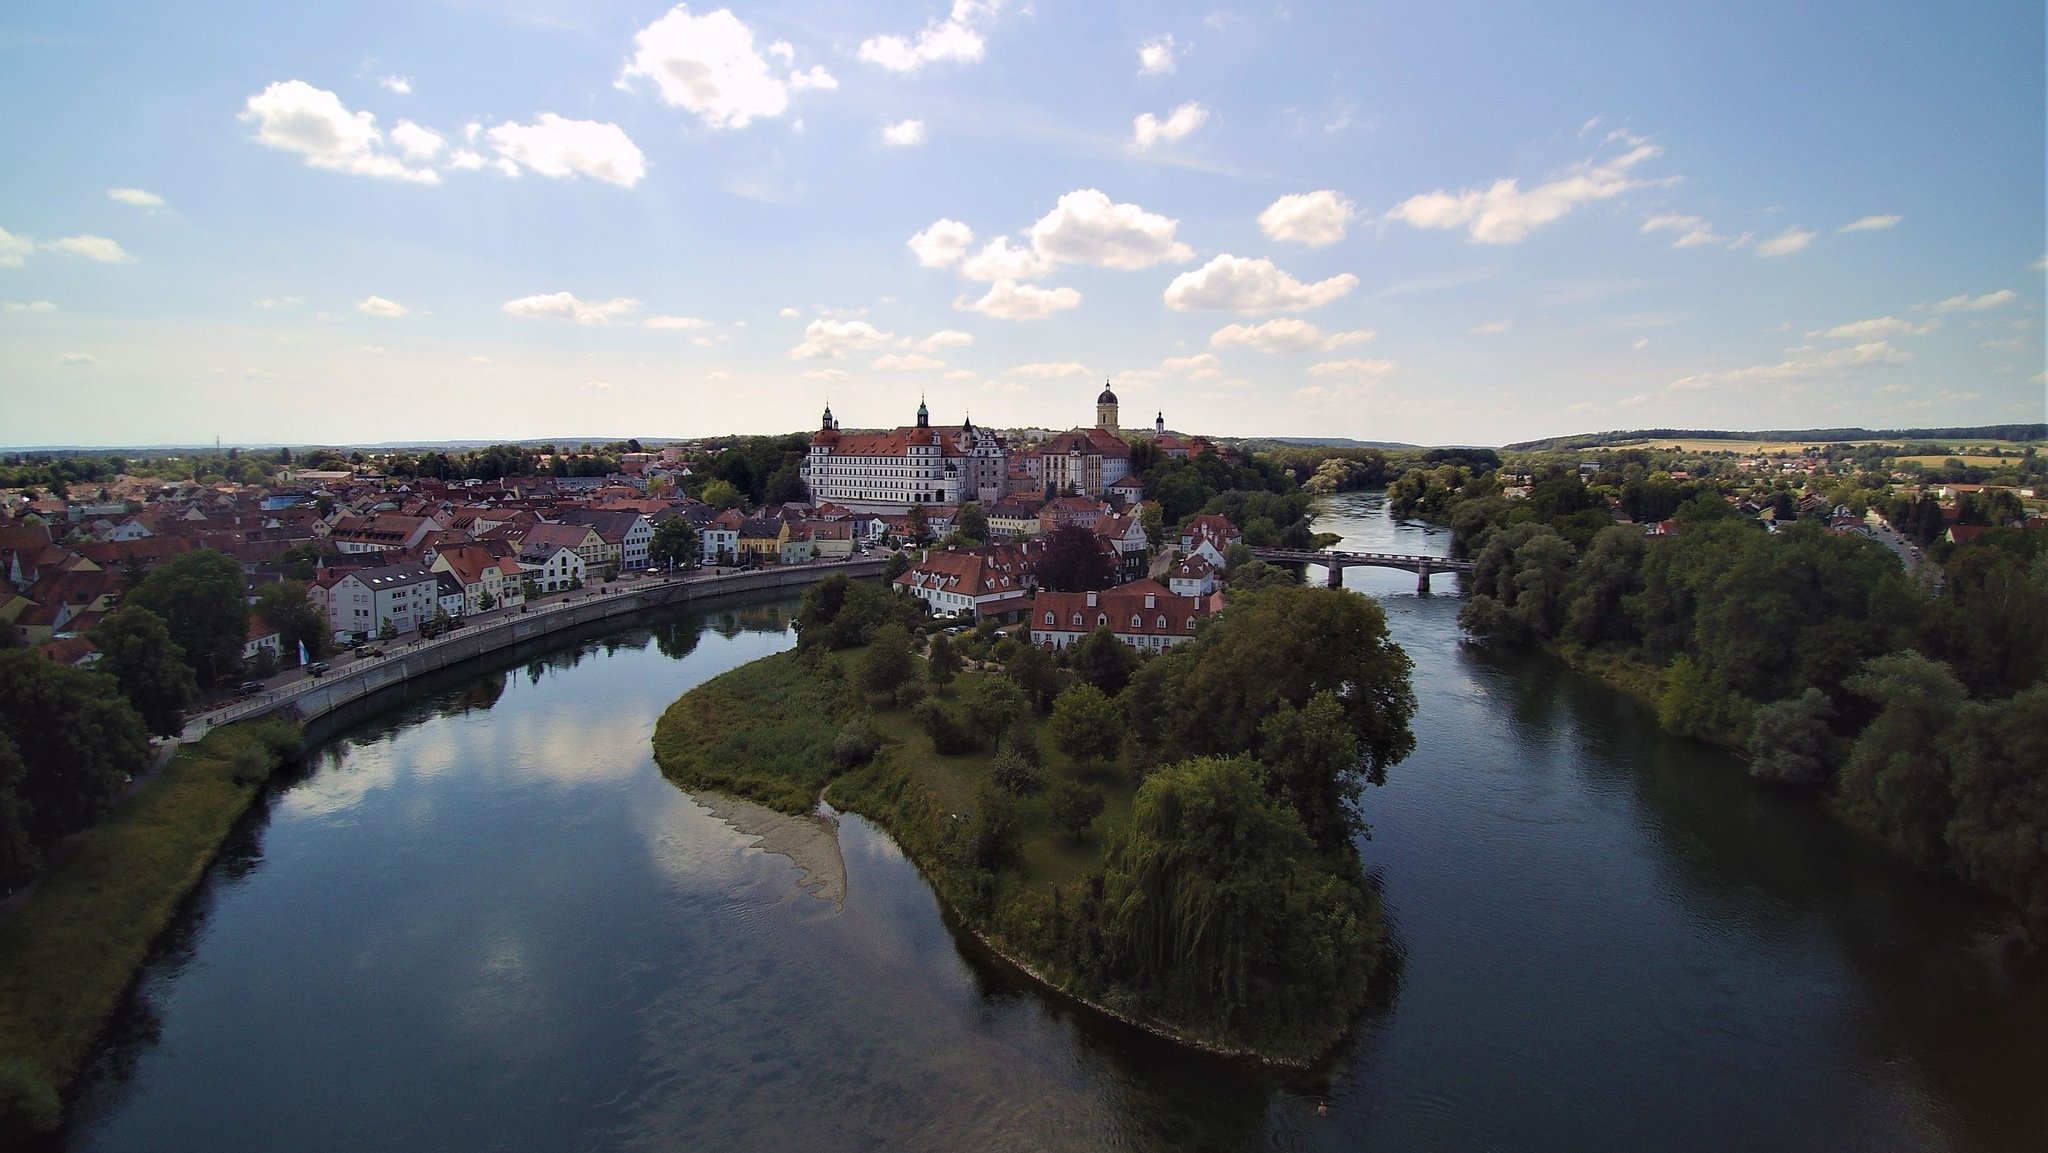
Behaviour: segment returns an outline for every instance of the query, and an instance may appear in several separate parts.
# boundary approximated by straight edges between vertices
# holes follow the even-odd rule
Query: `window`
[[[1134,630],[1142,627],[1141,617],[1137,614],[1133,614],[1131,618],[1131,626]]]
[[[1072,624],[1078,628],[1082,623],[1082,615],[1077,612],[1072,615]]]

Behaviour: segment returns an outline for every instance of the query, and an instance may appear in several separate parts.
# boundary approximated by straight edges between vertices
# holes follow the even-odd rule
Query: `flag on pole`
[[[303,640],[298,642],[298,653],[301,666],[310,663],[309,653]]]

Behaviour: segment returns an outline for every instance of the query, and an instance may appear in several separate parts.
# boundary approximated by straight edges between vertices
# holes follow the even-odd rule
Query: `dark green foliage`
[[[1942,742],[1952,771],[1951,791],[1956,805],[1944,836],[1956,869],[1964,878],[2012,902],[2021,911],[2037,941],[2048,939],[2048,684],[2038,685],[2001,702],[1966,702]]]
[[[1039,744],[1035,726],[1027,720],[1020,718],[1003,730],[1000,746],[1004,752],[1015,754],[1034,766],[1044,766],[1044,756]]]
[[[1357,806],[1362,786],[1358,741],[1347,723],[1342,705],[1334,691],[1318,691],[1300,710],[1283,701],[1261,724],[1260,760],[1265,770],[1267,789],[1291,806],[1307,835],[1328,850],[1348,844],[1353,836],[1366,830]]]
[[[922,682],[914,680],[907,680],[897,687],[890,699],[898,709],[912,709],[930,696]]]
[[[936,699],[926,699],[912,710],[912,718],[932,741],[934,750],[943,755],[954,755],[971,751],[978,747],[974,733],[963,723],[955,711]]]
[[[696,529],[681,516],[673,515],[656,524],[649,545],[649,561],[654,567],[664,569],[680,569],[689,567],[698,561],[701,549]]]
[[[1460,625],[1478,637],[1528,645],[1555,634],[1563,623],[1571,591],[1575,553],[1573,547],[1546,524],[1523,523],[1491,534],[1473,563],[1472,596],[1460,613]]]
[[[1923,868],[1936,869],[1946,864],[1944,832],[1953,808],[1950,775],[1940,745],[1943,733],[1954,723],[1967,695],[1948,668],[1909,650],[1873,659],[1849,684],[1849,689],[1879,706],[1878,715],[1857,739],[1838,780],[1840,797],[1849,814],[1874,829]]]
[[[1343,857],[1344,867],[1324,863],[1289,806],[1266,792],[1258,766],[1246,759],[1202,758],[1164,769],[1151,776],[1137,794],[1129,829],[1110,851],[1101,896],[1101,941],[1108,973],[1144,993],[1154,1010],[1222,1039],[1283,1049],[1309,1047],[1341,1025],[1360,998],[1379,949],[1376,908],[1356,876],[1355,856]]]
[[[206,549],[181,554],[155,568],[127,598],[125,604],[150,610],[165,622],[172,637],[204,684],[232,678],[240,669],[241,653],[247,637],[249,607],[244,598],[244,578],[239,564],[222,552]]]
[[[931,639],[926,659],[926,679],[934,686],[941,691],[958,676],[963,666],[960,654],[949,637],[941,633]]]
[[[33,844],[41,846],[92,824],[105,812],[128,778],[147,768],[149,749],[145,725],[110,677],[53,663],[26,649],[0,651],[0,733],[11,738],[25,769],[18,793],[23,823]]]
[[[884,623],[892,621],[905,628],[914,627],[925,614],[922,602],[866,581],[854,581],[842,573],[835,573],[805,590],[797,616],[800,642],[804,648],[845,649],[868,643]]]
[[[2041,681],[2048,668],[2048,549],[2035,553],[2046,533],[1997,532],[1954,550],[1942,566],[1948,585],[1932,611],[1925,633],[1930,653],[1948,661],[1972,694],[1981,698],[2005,697]]]
[[[1048,812],[1053,824],[1078,842],[1104,809],[1105,802],[1104,793],[1099,786],[1079,783],[1062,777],[1053,784],[1047,798]]]
[[[1122,711],[1094,685],[1083,683],[1074,685],[1060,694],[1051,713],[1048,728],[1056,747],[1079,763],[1113,762],[1118,755],[1124,724]]]
[[[866,653],[862,655],[858,670],[858,683],[862,688],[874,693],[891,694],[914,674],[914,667],[910,635],[900,624],[888,623],[875,630]]]
[[[1826,694],[1811,686],[1799,696],[1756,709],[1748,742],[1751,775],[1757,779],[1789,784],[1824,785],[1832,775],[1833,741],[1827,723],[1835,714]]]
[[[1022,691],[1010,681],[995,677],[983,677],[977,684],[972,698],[969,703],[969,715],[976,732],[987,734],[994,740],[1016,727],[1017,723],[1027,710],[1028,704]]]
[[[282,652],[289,654],[289,662],[296,665],[299,646],[303,644],[310,660],[317,660],[327,655],[332,632],[330,620],[310,599],[306,585],[297,581],[285,581],[264,585],[258,592],[253,610],[279,632]]]
[[[185,709],[198,693],[193,673],[162,620],[147,609],[129,606],[104,618],[89,636],[103,655],[95,670],[114,678],[151,733],[173,737],[183,731]]]
[[[970,811],[953,822],[941,847],[942,853],[957,864],[982,873],[994,873],[1015,867],[1018,862],[1021,837],[1016,801],[989,782],[983,782],[976,790]]]
[[[863,719],[856,719],[847,723],[840,731],[833,744],[832,755],[834,764],[843,771],[865,764],[879,752],[882,746],[882,739],[873,724]]]
[[[1115,564],[1107,551],[1090,530],[1067,524],[1047,535],[1044,550],[1038,563],[1037,576],[1040,586],[1050,591],[1084,591],[1105,589],[1116,583]]]
[[[972,500],[961,503],[954,518],[954,531],[967,541],[974,544],[985,544],[989,539],[989,527],[986,515],[979,502]]]
[[[15,884],[31,875],[40,864],[40,855],[30,838],[27,826],[27,807],[22,795],[27,769],[14,742],[4,731],[0,731],[0,892],[11,890]],[[5,1108],[0,1106],[0,1117],[5,1115]]]
[[[1095,630],[1069,646],[1066,652],[1068,666],[1077,677],[1099,689],[1104,695],[1113,697],[1122,692],[1138,662],[1137,655],[1106,626]]]
[[[1032,796],[1043,790],[1046,784],[1045,772],[1040,766],[1011,748],[1005,748],[994,756],[990,764],[990,778],[999,789],[1008,794],[1020,797]]]
[[[1050,711],[1053,702],[1067,682],[1067,674],[1056,666],[1051,655],[1042,648],[1026,643],[1005,662],[1004,673],[1025,695],[1032,707],[1042,714]]]

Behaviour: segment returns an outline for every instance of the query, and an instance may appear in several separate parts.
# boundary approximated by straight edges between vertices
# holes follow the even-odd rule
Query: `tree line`
[[[1652,538],[1637,524],[1620,524],[1574,473],[1555,468],[1537,479],[1525,500],[1503,500],[1489,474],[1412,470],[1397,483],[1403,507],[1454,526],[1456,550],[1476,564],[1459,624],[1483,643],[1549,646],[1581,666],[1649,670],[1660,724],[1676,733],[1716,740],[1746,752],[1753,776],[1819,792],[1841,813],[1930,871],[1947,873],[2012,901],[2038,939],[2048,926],[2048,780],[2048,552],[2043,534],[1997,528],[1962,546],[1929,541],[1927,580],[1910,576],[1890,549],[1859,532],[1837,533],[1810,519],[1769,532],[1734,511],[1712,483],[1677,484],[1656,499],[1674,502],[1675,534]]]

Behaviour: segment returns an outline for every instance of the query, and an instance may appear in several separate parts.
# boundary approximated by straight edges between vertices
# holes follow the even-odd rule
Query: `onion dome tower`
[[[1097,426],[1113,433],[1118,432],[1118,399],[1105,381],[1105,387],[1097,398],[1096,408]]]

